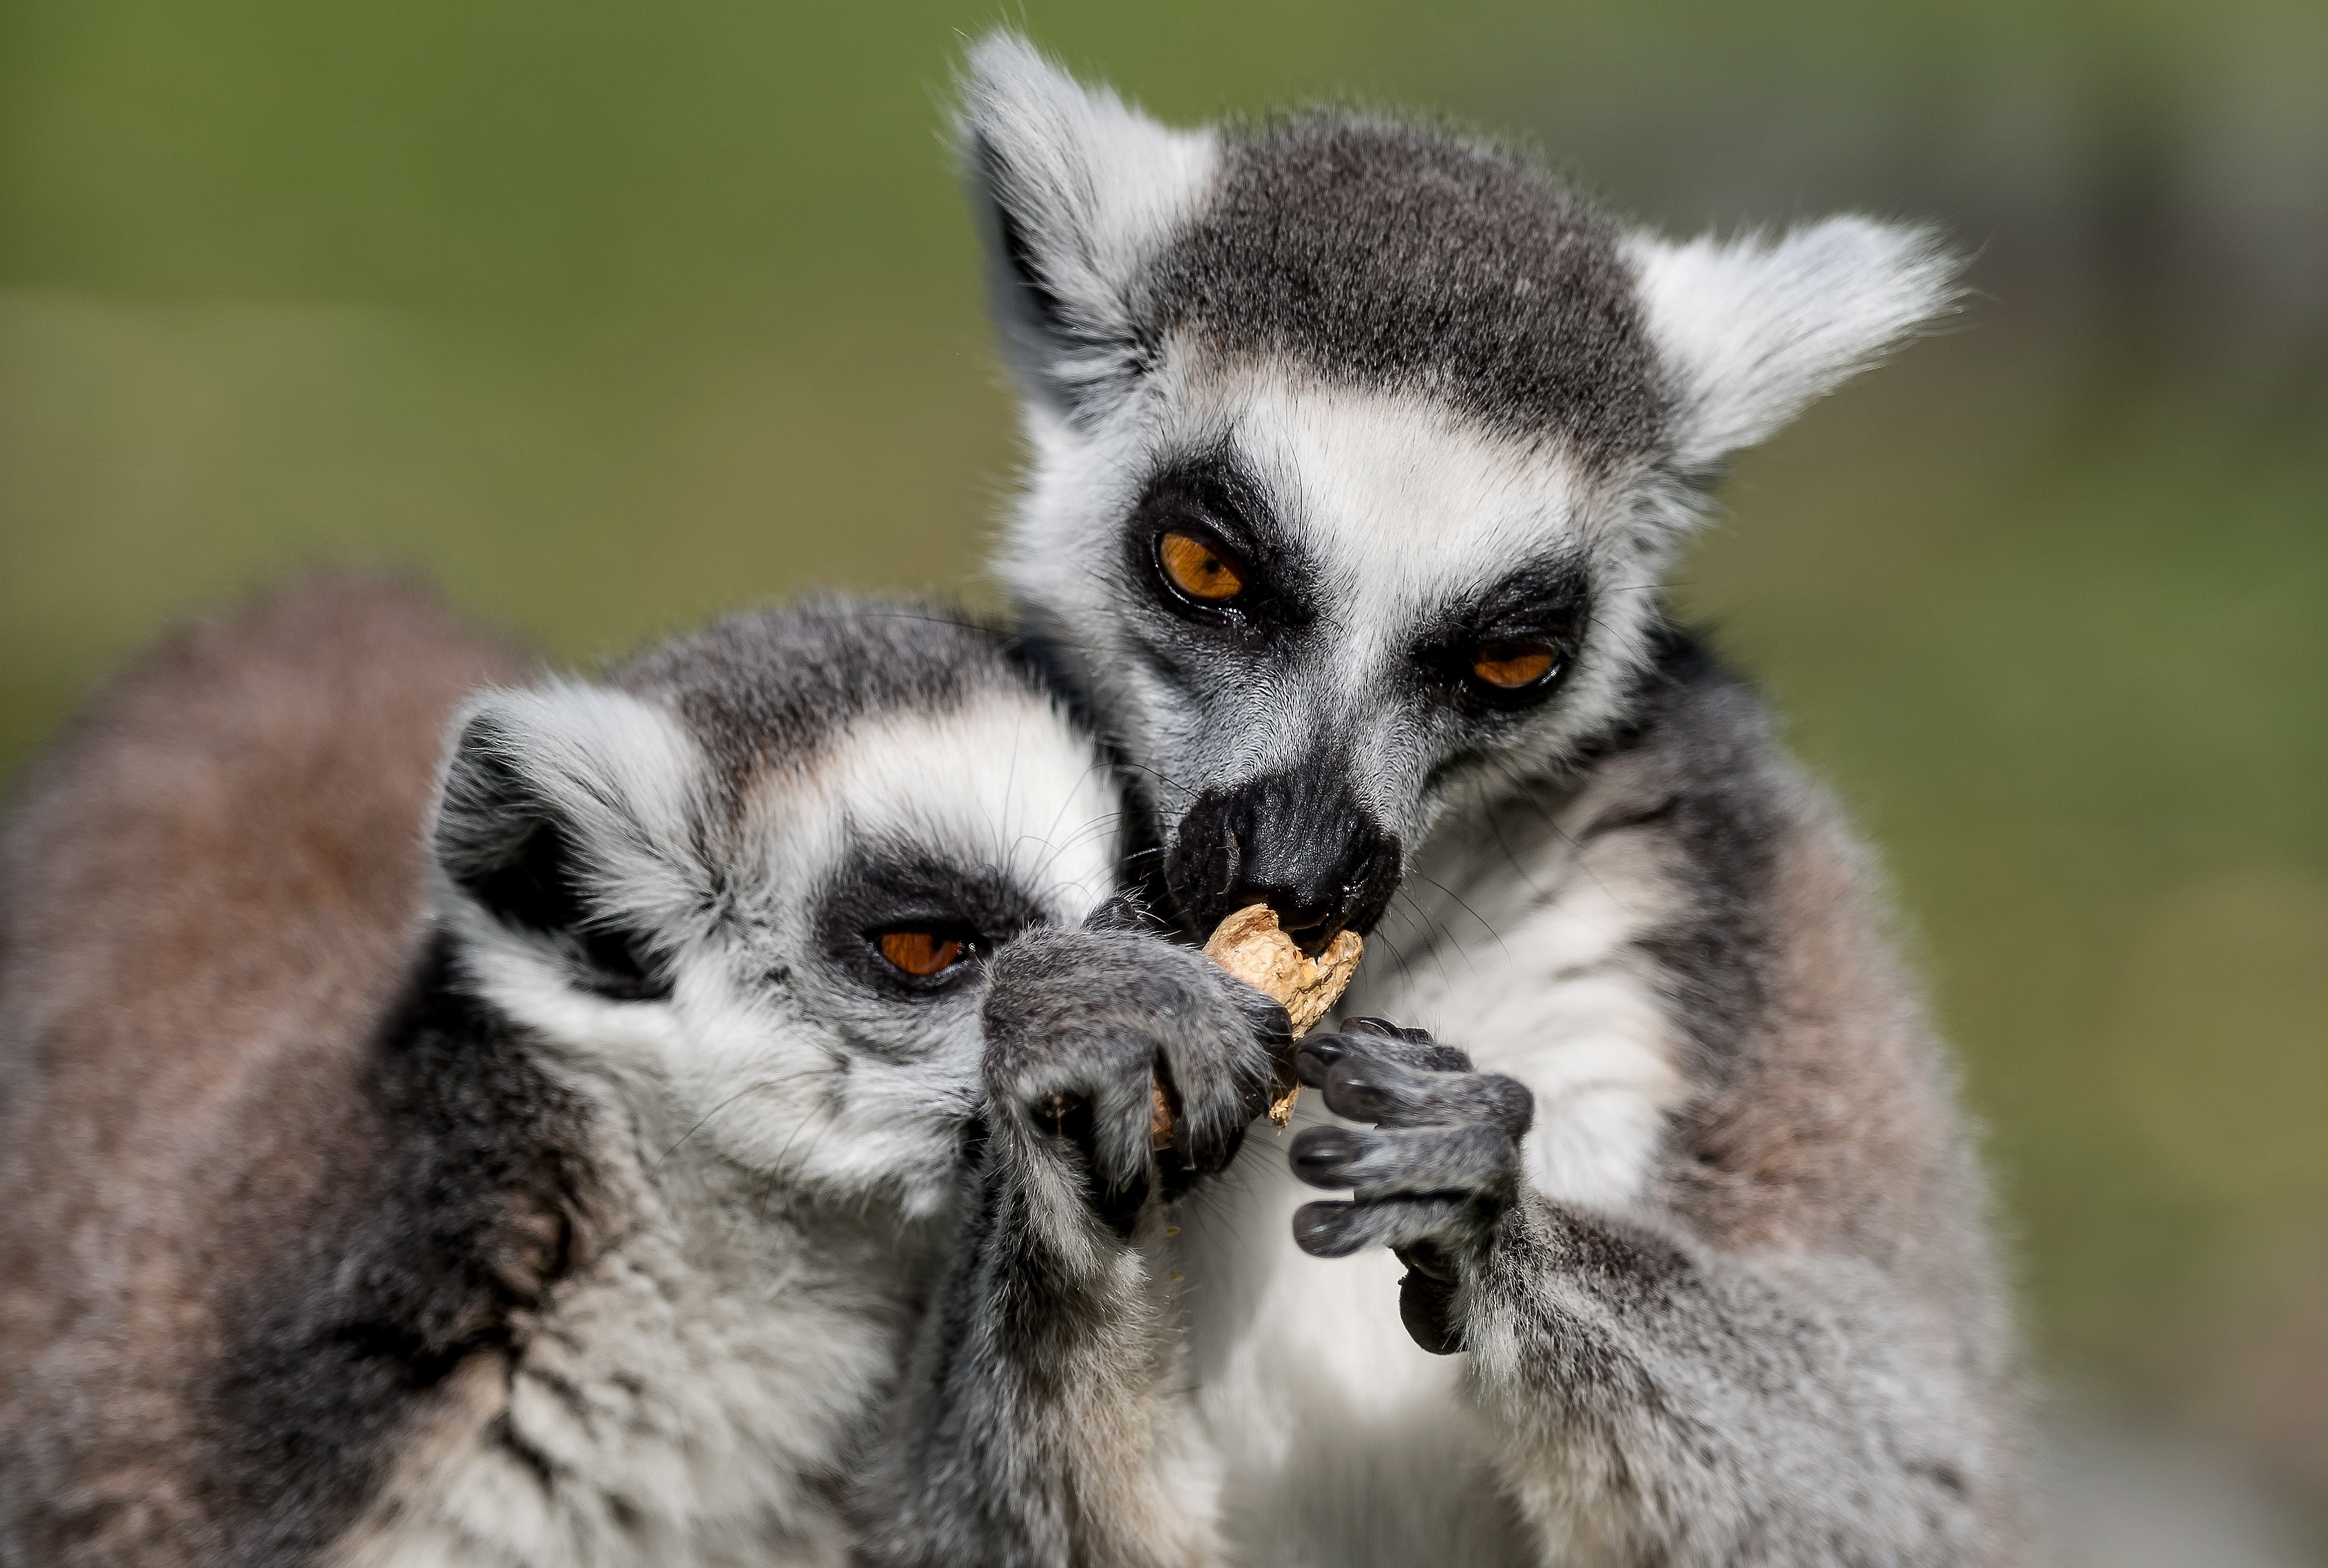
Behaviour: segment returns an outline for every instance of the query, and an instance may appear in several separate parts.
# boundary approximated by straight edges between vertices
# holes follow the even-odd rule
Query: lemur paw
[[[1291,1040],[1285,1009],[1262,993],[1232,978],[1199,952],[1135,928],[1111,906],[1080,928],[1037,928],[1004,945],[990,962],[987,981],[984,1076],[990,1118],[1006,1119],[1024,1147],[1078,1154],[1091,1176],[1090,1200],[1108,1222],[1125,1234],[1155,1183],[1174,1195],[1201,1173],[1217,1172],[1234,1158],[1249,1124],[1265,1109],[1272,1066]],[[1150,1137],[1156,1083],[1177,1099],[1171,1148],[1157,1151]]]
[[[1401,1316],[1418,1345],[1439,1355],[1461,1349],[1461,1333],[1453,1313],[1462,1266],[1484,1257],[1500,1222],[1521,1189],[1521,1141],[1533,1121],[1533,1094],[1507,1075],[1478,1073],[1464,1052],[1435,1043],[1427,1033],[1366,1018],[1304,1042],[1295,1058],[1301,1082],[1322,1090],[1328,1109],[1376,1130],[1317,1126],[1299,1134],[1290,1152],[1292,1170],[1310,1186],[1353,1189],[1352,1201],[1306,1204],[1294,1216],[1296,1244],[1315,1257],[1342,1257],[1376,1244],[1390,1246],[1409,1270],[1401,1287]]]

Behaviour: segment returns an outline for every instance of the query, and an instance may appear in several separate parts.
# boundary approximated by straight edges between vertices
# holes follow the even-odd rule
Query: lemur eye
[[[1240,565],[1217,546],[1190,532],[1169,530],[1159,537],[1156,558],[1164,575],[1175,588],[1194,600],[1208,604],[1222,604],[1236,596],[1245,587],[1245,575]]]
[[[883,958],[903,973],[917,978],[932,977],[954,966],[965,956],[967,946],[962,940],[930,930],[895,930],[880,934],[878,945]]]
[[[1488,639],[1477,643],[1472,652],[1471,674],[1483,684],[1505,691],[1516,691],[1543,683],[1556,671],[1558,662],[1555,651],[1548,644],[1535,641]]]

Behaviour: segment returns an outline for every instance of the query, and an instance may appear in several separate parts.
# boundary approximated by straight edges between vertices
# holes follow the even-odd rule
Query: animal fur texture
[[[889,1560],[1033,1563],[1976,1564],[2021,1559],[2013,1338],[1948,1064],[1897,960],[1873,868],[1828,802],[1784,756],[1761,701],[1669,617],[1658,585],[1726,461],[1953,302],[1953,264],[1923,230],[1846,216],[1779,234],[1676,243],[1607,218],[1513,153],[1430,127],[1338,110],[1199,131],[1167,128],[1000,35],[972,52],[961,129],[1006,351],[1025,390],[1030,468],[1000,560],[1038,657],[1113,746],[1146,835],[1133,869],[1188,934],[1260,898],[1313,946],[1344,925],[1369,934],[1340,1031],[1305,1045],[1300,1132],[1096,1253],[1125,1366],[1173,1356],[1178,1380],[1066,1378],[1030,1394],[1006,1347],[1078,1309],[1025,1259],[1066,1244],[1032,1209],[990,1229],[958,1288],[1022,1264],[1018,1295],[1061,1303],[1029,1326],[970,1291],[950,1310],[1004,1347],[927,1396],[973,1456],[923,1467],[916,1506],[955,1533],[897,1544]],[[1172,1432],[1103,1485],[1056,1474],[1093,1432]],[[1035,1520],[981,1502],[1057,1485],[1074,1503]]]
[[[1187,950],[1089,915],[1112,885],[1118,798],[1089,741],[992,638],[913,607],[833,604],[733,619],[588,681],[543,679],[408,589],[324,580],[179,635],[122,678],[33,774],[0,840],[0,1563],[42,1567],[327,1563],[345,1567],[840,1563],[850,1547],[842,1497],[881,1416],[946,1237],[983,1192],[1025,1173],[986,1152],[1037,1136],[1015,1122],[985,1137],[987,1084],[1035,1073],[1028,1025],[986,1043],[990,1019],[1103,1019],[1120,976],[1169,981],[1219,1027],[1173,1035],[1189,1123],[1188,1163],[1138,1148],[1105,1169],[1127,1188],[1187,1180],[1233,1150],[1283,1015]],[[1065,1136],[1054,1120],[1031,1155],[1092,1214],[1091,1162],[1126,1141]],[[1041,960],[996,967],[1037,925]]]

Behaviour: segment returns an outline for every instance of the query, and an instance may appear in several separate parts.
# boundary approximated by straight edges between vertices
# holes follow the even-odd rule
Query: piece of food
[[[1294,1038],[1299,1038],[1326,1015],[1348,985],[1362,955],[1363,940],[1353,931],[1339,931],[1318,957],[1312,960],[1281,930],[1275,911],[1258,903],[1233,913],[1221,923],[1206,944],[1205,953],[1233,975],[1269,995],[1287,1009]],[[1269,1117],[1281,1131],[1288,1124],[1300,1087],[1288,1061],[1278,1065]],[[1169,1145],[1175,1117],[1172,1101],[1160,1083],[1155,1085],[1151,1140],[1158,1150]]]

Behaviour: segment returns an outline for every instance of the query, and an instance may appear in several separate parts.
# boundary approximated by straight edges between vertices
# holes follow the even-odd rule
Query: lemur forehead
[[[1265,526],[1315,574],[1330,615],[1392,638],[1443,608],[1478,598],[1519,571],[1583,568],[1603,542],[1615,507],[1608,487],[1563,446],[1534,445],[1494,432],[1422,395],[1336,386],[1272,366],[1216,369],[1181,380],[1174,409],[1182,421],[1169,438],[1211,461],[1235,464],[1247,487],[1266,499]]]
[[[1670,399],[1615,226],[1531,165],[1500,152],[1429,128],[1327,111],[1287,120],[1225,144],[1217,186],[1152,260],[1143,278],[1146,304],[1158,336],[1191,331],[1229,357],[1286,357],[1330,381],[1428,394],[1498,429],[1530,439],[1560,438],[1597,468],[1651,454],[1664,437]]]
[[[710,785],[732,807],[765,770],[804,764],[868,716],[949,710],[992,691],[1033,700],[1033,679],[1010,662],[997,635],[933,605],[835,599],[736,616],[659,647],[615,671],[615,684],[673,709],[700,746],[711,767]]]
[[[799,765],[763,770],[746,788],[742,817],[776,842],[786,863],[798,872],[813,861],[828,865],[859,848],[905,850],[965,868],[1001,872],[1059,921],[1077,921],[1112,890],[1121,804],[1110,773],[1093,745],[1049,701],[1024,690],[996,689],[946,708],[868,714],[837,733]]]

